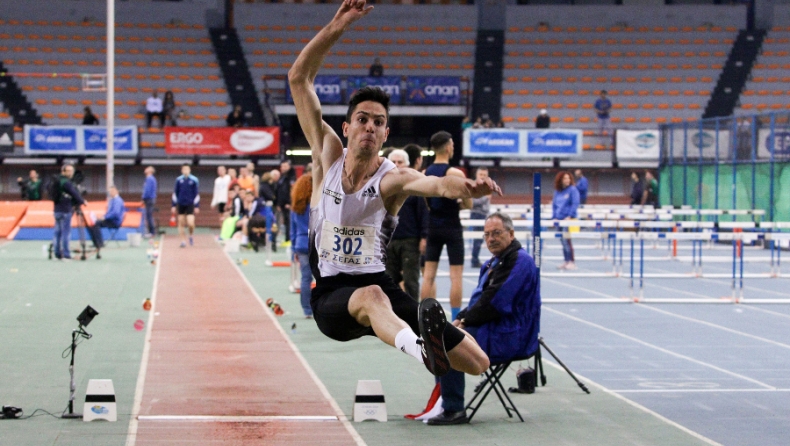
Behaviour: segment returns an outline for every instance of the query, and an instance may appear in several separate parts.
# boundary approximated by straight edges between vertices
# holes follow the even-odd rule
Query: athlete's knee
[[[389,305],[389,301],[387,296],[379,285],[371,285],[361,289],[360,299],[364,307],[375,307]]]

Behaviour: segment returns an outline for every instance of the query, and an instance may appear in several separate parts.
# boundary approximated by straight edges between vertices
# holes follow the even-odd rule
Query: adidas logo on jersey
[[[378,197],[375,187],[371,186],[363,192],[362,198],[367,197],[373,198]]]

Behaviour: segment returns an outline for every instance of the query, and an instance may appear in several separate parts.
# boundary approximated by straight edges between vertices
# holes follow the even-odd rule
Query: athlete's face
[[[351,117],[351,122],[343,122],[343,134],[347,138],[349,150],[372,156],[378,154],[383,144],[387,139],[389,132],[387,125],[387,112],[383,105],[373,101],[364,101],[357,105]]]
[[[514,239],[514,230],[507,230],[502,222],[499,218],[494,217],[486,220],[484,228],[484,238],[490,252],[495,256],[499,255],[511,244]]]

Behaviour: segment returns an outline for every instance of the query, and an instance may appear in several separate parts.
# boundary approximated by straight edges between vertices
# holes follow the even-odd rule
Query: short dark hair
[[[362,102],[371,101],[381,104],[385,109],[388,120],[389,110],[389,105],[390,97],[384,90],[378,87],[370,86],[365,86],[353,94],[349,102],[349,107],[346,116],[346,122],[350,123],[352,114],[355,112],[356,106]]]
[[[451,140],[452,140],[452,136],[449,132],[445,131],[440,131],[431,136],[430,140],[430,144],[431,148],[435,151],[439,151],[446,144]]]
[[[422,149],[419,145],[415,144],[408,144],[402,149],[407,153],[409,157],[410,167],[414,168],[418,159],[422,156]]]

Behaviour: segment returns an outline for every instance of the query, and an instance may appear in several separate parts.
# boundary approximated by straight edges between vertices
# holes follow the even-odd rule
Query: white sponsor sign
[[[643,130],[639,131],[623,130],[617,130],[616,135],[616,155],[618,160],[623,159],[632,160],[636,159],[641,160],[653,160],[658,161],[660,156],[659,135],[658,130]]]
[[[703,159],[727,158],[730,156],[729,149],[731,144],[729,130],[721,130],[717,132],[713,130],[701,130],[698,128],[689,127],[686,132],[681,128],[673,128],[671,140],[667,142],[667,152],[673,159],[682,159],[684,155],[684,147],[686,159],[698,159],[701,155]]]

